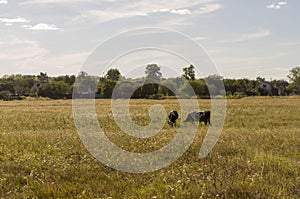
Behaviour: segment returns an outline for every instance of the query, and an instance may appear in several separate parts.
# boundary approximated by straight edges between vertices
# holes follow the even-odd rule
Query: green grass
[[[200,147],[208,127],[200,126],[196,138],[187,152],[179,159],[169,167],[151,173],[137,174],[124,173],[110,168],[100,163],[90,155],[81,142],[75,128],[72,116],[72,101],[26,101],[0,102],[0,198],[219,198],[300,198],[300,192],[300,97],[295,97],[249,97],[249,98],[227,100],[227,116],[222,135],[212,152],[205,159],[199,159],[198,155]],[[124,149],[136,152],[149,152],[160,148],[168,143],[176,133],[175,129],[167,126],[157,135],[148,139],[138,139],[127,135],[119,130],[113,120],[110,108],[110,100],[97,100],[97,109],[99,121],[107,136],[116,144]],[[149,124],[148,109],[151,105],[161,103],[167,110],[176,109],[180,110],[176,100],[132,100],[130,109],[133,120],[142,125]],[[199,100],[202,109],[210,109],[210,100]]]

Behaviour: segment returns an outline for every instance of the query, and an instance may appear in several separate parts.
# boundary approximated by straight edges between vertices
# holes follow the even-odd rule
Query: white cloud
[[[186,15],[191,15],[192,13],[192,11],[188,9],[172,9],[166,8],[162,8],[160,9],[156,9],[151,12],[152,13],[167,13],[171,14]]]
[[[93,21],[98,23],[102,23],[118,19],[122,19],[127,18],[139,16],[151,16],[152,14],[159,13],[172,14],[169,16],[176,15],[191,15],[204,14],[212,12],[220,9],[221,5],[219,4],[209,4],[214,0],[201,0],[197,1],[191,0],[173,0],[171,4],[169,0],[159,0],[147,1],[149,0],[131,1],[126,0],[117,3],[105,9],[101,9],[85,10],[81,11],[81,15],[74,17],[73,22],[79,22]],[[200,10],[194,10],[195,7],[200,7]]]
[[[21,17],[16,17],[18,18],[0,18],[0,22],[7,24],[20,23],[27,23],[30,21],[26,19]]]
[[[273,3],[271,4],[266,6],[267,8],[274,9],[280,9],[281,8],[280,5]]]
[[[158,12],[163,13],[169,13],[170,11],[170,9],[168,8],[160,8],[162,9],[154,10],[153,11],[154,13]]]
[[[272,9],[279,9],[283,6],[287,5],[287,2],[285,1],[280,1],[282,2],[274,3],[270,4],[266,6],[267,8]]]
[[[281,2],[279,2],[278,5],[286,5],[288,3],[283,1]]]
[[[23,28],[31,30],[63,30],[59,28],[55,25],[52,25],[44,23],[38,23],[40,24],[32,25],[28,25],[26,24],[22,26]],[[30,21],[24,18],[20,17],[15,17],[17,18],[0,18],[0,23],[4,23],[4,25],[9,26],[11,26],[15,24],[16,23],[29,23]]]
[[[6,0],[0,0],[0,4],[8,4],[8,1]]]
[[[166,13],[173,14],[184,15],[188,15],[193,14],[191,13],[193,12],[188,9],[174,9],[164,8],[160,8],[162,9],[154,10],[150,13]]]
[[[42,23],[38,23],[40,24],[32,25],[24,25],[22,26],[26,29],[33,30],[63,30],[59,28],[55,25],[53,25]]]
[[[181,9],[175,10],[177,9],[174,9],[170,11],[171,14],[186,15],[190,15],[193,13],[188,9]]]

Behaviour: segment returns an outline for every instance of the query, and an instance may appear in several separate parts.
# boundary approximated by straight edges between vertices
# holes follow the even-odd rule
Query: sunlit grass
[[[299,116],[300,108],[300,97],[250,97],[241,99],[227,101],[227,116],[222,135],[212,152],[205,159],[199,159],[198,155],[200,147],[208,127],[200,126],[194,142],[186,153],[171,166],[152,173],[134,174],[124,173],[107,167],[99,162],[88,153],[77,135],[72,115],[72,101],[26,101],[0,102],[0,197],[5,198],[99,198],[211,198],[219,197],[228,198],[300,198],[300,120]],[[110,108],[110,100],[97,100],[96,104],[99,121],[107,136],[121,148],[134,152],[149,152],[160,148],[171,141],[177,130],[166,125],[164,129],[155,136],[148,139],[138,139],[121,132],[114,122]],[[180,110],[177,100],[131,100],[130,105],[130,110],[133,120],[141,125],[147,125],[150,121],[148,110],[151,105],[159,103],[163,105],[168,113],[172,109]],[[199,100],[202,109],[210,109],[210,100]]]

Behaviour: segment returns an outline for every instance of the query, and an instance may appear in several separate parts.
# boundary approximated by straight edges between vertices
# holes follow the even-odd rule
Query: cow
[[[200,116],[199,122],[204,122],[206,126],[207,124],[211,125],[210,118],[211,114],[210,111],[202,111],[204,112],[199,112],[201,113]]]
[[[208,124],[210,125],[211,124],[210,119],[210,111],[196,112],[197,111],[189,113],[185,121],[183,122],[190,122],[194,123],[196,121],[200,122],[204,122],[206,126]]]
[[[178,112],[173,110],[171,111],[170,112],[168,116],[168,120],[169,118],[168,123],[171,127],[176,126],[176,121],[178,118]]]

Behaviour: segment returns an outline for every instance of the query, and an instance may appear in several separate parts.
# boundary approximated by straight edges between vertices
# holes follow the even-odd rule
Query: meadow
[[[300,97],[247,97],[247,98],[227,100],[227,115],[223,131],[218,142],[211,153],[203,159],[198,158],[199,149],[207,131],[208,127],[200,124],[195,140],[189,149],[176,161],[172,165],[154,172],[139,174],[124,173],[105,166],[92,156],[85,148],[77,134],[72,115],[72,100],[31,100],[0,102],[0,198],[300,198]],[[171,128],[166,124],[162,132],[149,139],[139,139],[126,135],[117,128],[113,120],[110,108],[110,100],[96,100],[97,113],[99,121],[109,139],[124,149],[133,152],[147,152],[155,150],[169,143],[176,132],[176,128]],[[148,109],[151,105],[158,104],[163,105],[167,111],[174,109],[180,110],[177,100],[131,100],[130,109],[133,120],[141,125],[145,125],[149,122]],[[210,109],[210,100],[199,100],[202,109]]]

